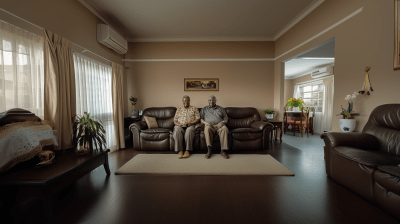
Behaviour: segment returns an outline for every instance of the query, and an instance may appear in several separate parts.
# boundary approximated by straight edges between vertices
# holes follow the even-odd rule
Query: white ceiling
[[[309,74],[313,71],[323,67],[329,66],[334,64],[335,52],[335,39],[333,38],[323,43],[296,56],[295,58],[285,62],[285,79],[292,79],[300,77]]]
[[[113,25],[125,36],[128,41],[208,41],[219,40],[258,41],[275,40],[325,0],[111,0],[78,0],[105,22]]]

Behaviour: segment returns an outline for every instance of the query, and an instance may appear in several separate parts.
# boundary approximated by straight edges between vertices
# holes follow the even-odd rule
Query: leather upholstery
[[[400,104],[388,104],[379,106],[373,110],[366,125],[365,126],[362,132],[370,134],[375,136],[379,140],[380,146],[380,150],[390,153],[394,155],[400,156]]]
[[[229,119],[227,126],[229,130],[228,139],[229,148],[233,150],[252,150],[269,149],[269,139],[270,133],[273,129],[273,125],[269,123],[261,121],[261,118],[257,109],[248,107],[244,108],[233,107],[225,108]],[[130,127],[133,134],[133,146],[135,150],[169,150],[174,151],[174,140],[172,136],[173,128],[174,128],[173,119],[177,108],[171,107],[155,107],[153,108],[149,108],[143,111],[143,116],[155,117],[159,128],[153,129],[148,129],[147,124],[142,117],[142,121],[134,123]],[[198,123],[195,127],[195,133],[193,150],[207,150],[204,133],[204,124]],[[213,149],[220,150],[219,137],[217,133],[213,139]]]
[[[229,119],[227,125],[229,132],[228,136],[229,148],[233,150],[252,150],[269,149],[269,139],[270,133],[273,129],[273,125],[267,122],[262,122],[258,111],[256,108],[246,107],[227,107],[225,109],[227,113]],[[196,131],[200,132],[200,150],[207,150],[204,134],[204,125],[199,123],[196,127]],[[219,139],[218,134],[216,134],[213,139],[214,143],[213,145],[213,149],[220,150]]]
[[[326,147],[325,156],[326,170],[327,174],[335,180],[371,202],[380,206],[383,210],[400,219],[400,213],[398,208],[400,207],[400,167],[397,166],[400,164],[400,104],[389,104],[376,107],[372,112],[367,123],[364,127],[362,133],[337,133],[333,132],[321,134],[321,138],[324,140]]]

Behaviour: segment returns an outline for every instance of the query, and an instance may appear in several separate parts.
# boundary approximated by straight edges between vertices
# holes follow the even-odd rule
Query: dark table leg
[[[45,218],[47,219],[52,217],[53,215],[53,209],[52,196],[49,192],[48,194],[48,190],[42,190],[42,194],[43,196],[42,200],[45,214]]]
[[[280,135],[280,142],[282,142],[282,134],[283,130],[282,132],[283,127],[281,126],[280,132],[281,130]]]
[[[107,175],[110,175],[109,163],[108,158],[108,154],[105,154],[105,163],[103,164],[104,166],[105,172],[106,170]]]

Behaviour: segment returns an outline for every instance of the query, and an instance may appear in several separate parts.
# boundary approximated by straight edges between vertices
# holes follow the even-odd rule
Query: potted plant
[[[133,110],[132,110],[131,114],[131,118],[137,118],[138,116],[138,114],[135,110],[135,106],[137,102],[138,98],[134,96],[132,98],[132,95],[129,99],[131,102]]]
[[[269,121],[273,120],[274,115],[276,111],[274,110],[276,109],[269,108],[271,109],[266,108],[263,112],[265,113],[265,118]]]
[[[350,99],[355,99],[358,94],[359,96],[359,92],[355,92],[351,95],[347,95],[345,99],[346,100],[348,101],[348,107],[349,108],[345,109],[341,106],[341,108],[342,112],[335,116],[339,116],[340,115],[344,117],[341,119],[339,119],[339,125],[342,132],[353,132],[356,126],[356,120],[351,118],[351,116],[357,116],[361,115],[358,113],[354,113],[353,108],[353,102],[350,102]]]
[[[76,149],[79,144],[80,148],[77,152],[79,154],[85,154],[90,151],[92,152],[94,147],[103,151],[103,149],[106,149],[106,145],[105,130],[101,122],[102,121],[97,121],[90,117],[90,113],[84,112],[84,116],[76,115],[75,120],[73,127],[73,144]]]
[[[293,111],[300,112],[298,111],[302,110],[302,108],[304,104],[304,103],[303,99],[299,98],[298,99],[294,98],[290,98],[286,104],[285,106],[287,107],[291,107]]]

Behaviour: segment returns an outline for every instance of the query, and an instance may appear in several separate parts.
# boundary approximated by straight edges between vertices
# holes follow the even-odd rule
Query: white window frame
[[[311,102],[317,102],[317,104],[309,105],[303,105],[306,107],[313,107],[315,108],[315,112],[322,112],[323,108],[324,98],[324,86],[322,80],[320,81],[306,83],[299,85],[299,92],[300,96],[303,100],[307,100],[309,99],[313,101]],[[312,86],[316,86],[314,85],[321,85],[322,88],[318,90],[312,90]],[[308,91],[304,92],[304,88],[308,86],[311,86],[311,91]],[[304,97],[304,93],[310,93],[311,95],[312,96],[308,98],[306,98]],[[318,95],[317,97],[312,97],[315,93],[319,94]],[[318,110],[318,108],[321,108],[321,110]],[[318,96],[322,95],[321,96],[321,97]]]

